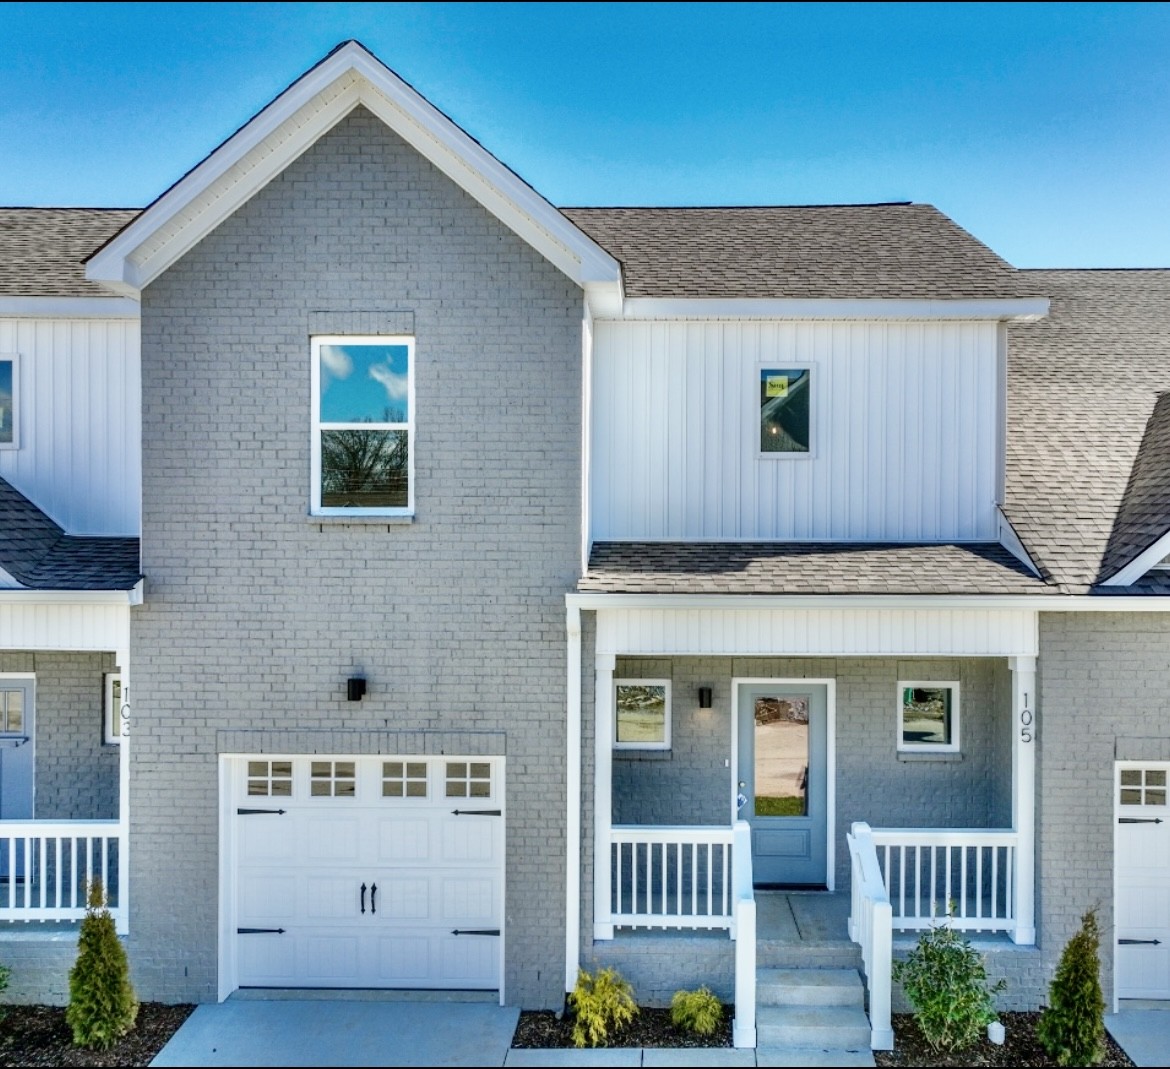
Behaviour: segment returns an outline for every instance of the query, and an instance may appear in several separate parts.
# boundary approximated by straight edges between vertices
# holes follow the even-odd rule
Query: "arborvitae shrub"
[[[601,968],[594,977],[584,970],[579,970],[577,985],[568,997],[576,1015],[571,1035],[575,1046],[579,1048],[589,1045],[593,1047],[608,1045],[612,1033],[619,1030],[631,1021],[638,1012],[631,985],[615,969]]]
[[[1081,927],[1065,947],[1049,990],[1049,1005],[1043,1012],[1037,1026],[1037,1039],[1060,1066],[1091,1066],[1099,1064],[1104,1055],[1104,1016],[1105,1004],[1099,978],[1099,948],[1100,932],[1095,909],[1082,915]]]
[[[78,957],[70,973],[70,1002],[65,1017],[71,1027],[75,1045],[102,1050],[108,1049],[134,1027],[138,1006],[130,980],[128,963],[123,945],[117,935],[114,921],[106,906],[105,896],[100,881],[95,880],[90,888],[86,916],[81,924]]]

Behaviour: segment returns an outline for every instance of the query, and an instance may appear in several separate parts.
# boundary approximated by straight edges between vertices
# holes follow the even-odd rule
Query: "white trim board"
[[[597,610],[596,653],[609,655],[818,656],[1034,656],[1038,654],[1038,615],[1035,611],[868,608],[821,608],[688,608],[677,609],[618,608]]]
[[[617,261],[496,158],[354,40],[341,46],[276,98],[164,194],[87,262],[87,277],[127,296],[137,294],[360,104],[364,106],[558,268],[609,307],[620,300],[620,268]]]
[[[138,301],[129,297],[90,297],[0,296],[0,318],[69,318],[92,319],[129,319],[136,320],[140,318],[140,307]]]
[[[1109,578],[1103,581],[1102,586],[1115,587],[1129,586],[1141,578],[1167,556],[1170,555],[1170,531],[1168,531],[1140,554]]]
[[[739,778],[738,755],[739,696],[741,686],[767,685],[826,686],[826,889],[831,894],[835,889],[835,835],[836,807],[835,803],[836,783],[836,740],[835,735],[836,713],[836,679],[827,677],[796,678],[788,677],[732,677],[731,733],[731,823],[733,828],[738,817],[737,798]]]
[[[1021,322],[1034,321],[1048,316],[1050,301],[1045,298],[983,300],[801,299],[737,298],[626,298],[622,304],[620,319],[663,319],[686,318],[711,319],[734,318],[837,320],[987,320]]]

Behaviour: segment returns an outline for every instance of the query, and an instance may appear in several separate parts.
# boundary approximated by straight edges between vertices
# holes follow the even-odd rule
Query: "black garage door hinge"
[[[482,929],[466,930],[454,929],[451,934],[456,936],[465,935],[494,936],[498,936],[501,934],[500,929]]]
[[[502,816],[502,810],[496,809],[486,810],[463,810],[457,809],[453,811],[453,815],[477,815],[498,816]]]
[[[280,928],[259,928],[243,927],[237,929],[237,934],[285,934],[286,929]]]
[[[284,815],[286,811],[282,809],[277,809],[237,808],[237,815]]]

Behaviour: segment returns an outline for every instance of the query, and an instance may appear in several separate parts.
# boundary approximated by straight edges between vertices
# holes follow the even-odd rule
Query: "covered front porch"
[[[820,942],[849,948],[866,975],[873,1046],[890,1043],[890,961],[894,943],[950,915],[949,923],[1010,947],[1035,943],[1034,866],[1036,615],[1022,610],[851,607],[758,607],[760,599],[711,599],[710,608],[695,608],[696,598],[659,598],[652,609],[633,597],[576,595],[570,602],[570,660],[574,657],[573,609],[593,611],[592,709],[582,702],[580,725],[589,738],[581,813],[571,814],[586,831],[579,913],[580,946],[569,956],[574,977],[582,948],[590,961],[629,958],[624,946],[635,932],[720,933],[733,941],[737,1045],[755,1045],[755,977],[761,957],[774,958],[780,921],[802,930],[791,904],[817,902]],[[676,940],[658,939],[642,947],[642,959],[686,959]],[[648,710],[658,698],[665,727],[647,729]],[[639,731],[657,745],[629,745]],[[802,935],[800,958],[816,964]]]
[[[63,592],[0,590],[0,823],[0,940],[57,939],[84,917],[89,885],[100,879],[119,932],[126,933],[128,926],[129,609],[136,592],[114,591]]]

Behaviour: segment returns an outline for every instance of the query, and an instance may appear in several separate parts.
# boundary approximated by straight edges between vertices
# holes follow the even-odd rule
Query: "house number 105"
[[[1033,739],[1033,725],[1034,719],[1032,711],[1024,707],[1019,714],[1020,724],[1020,738],[1023,743],[1031,743]]]

